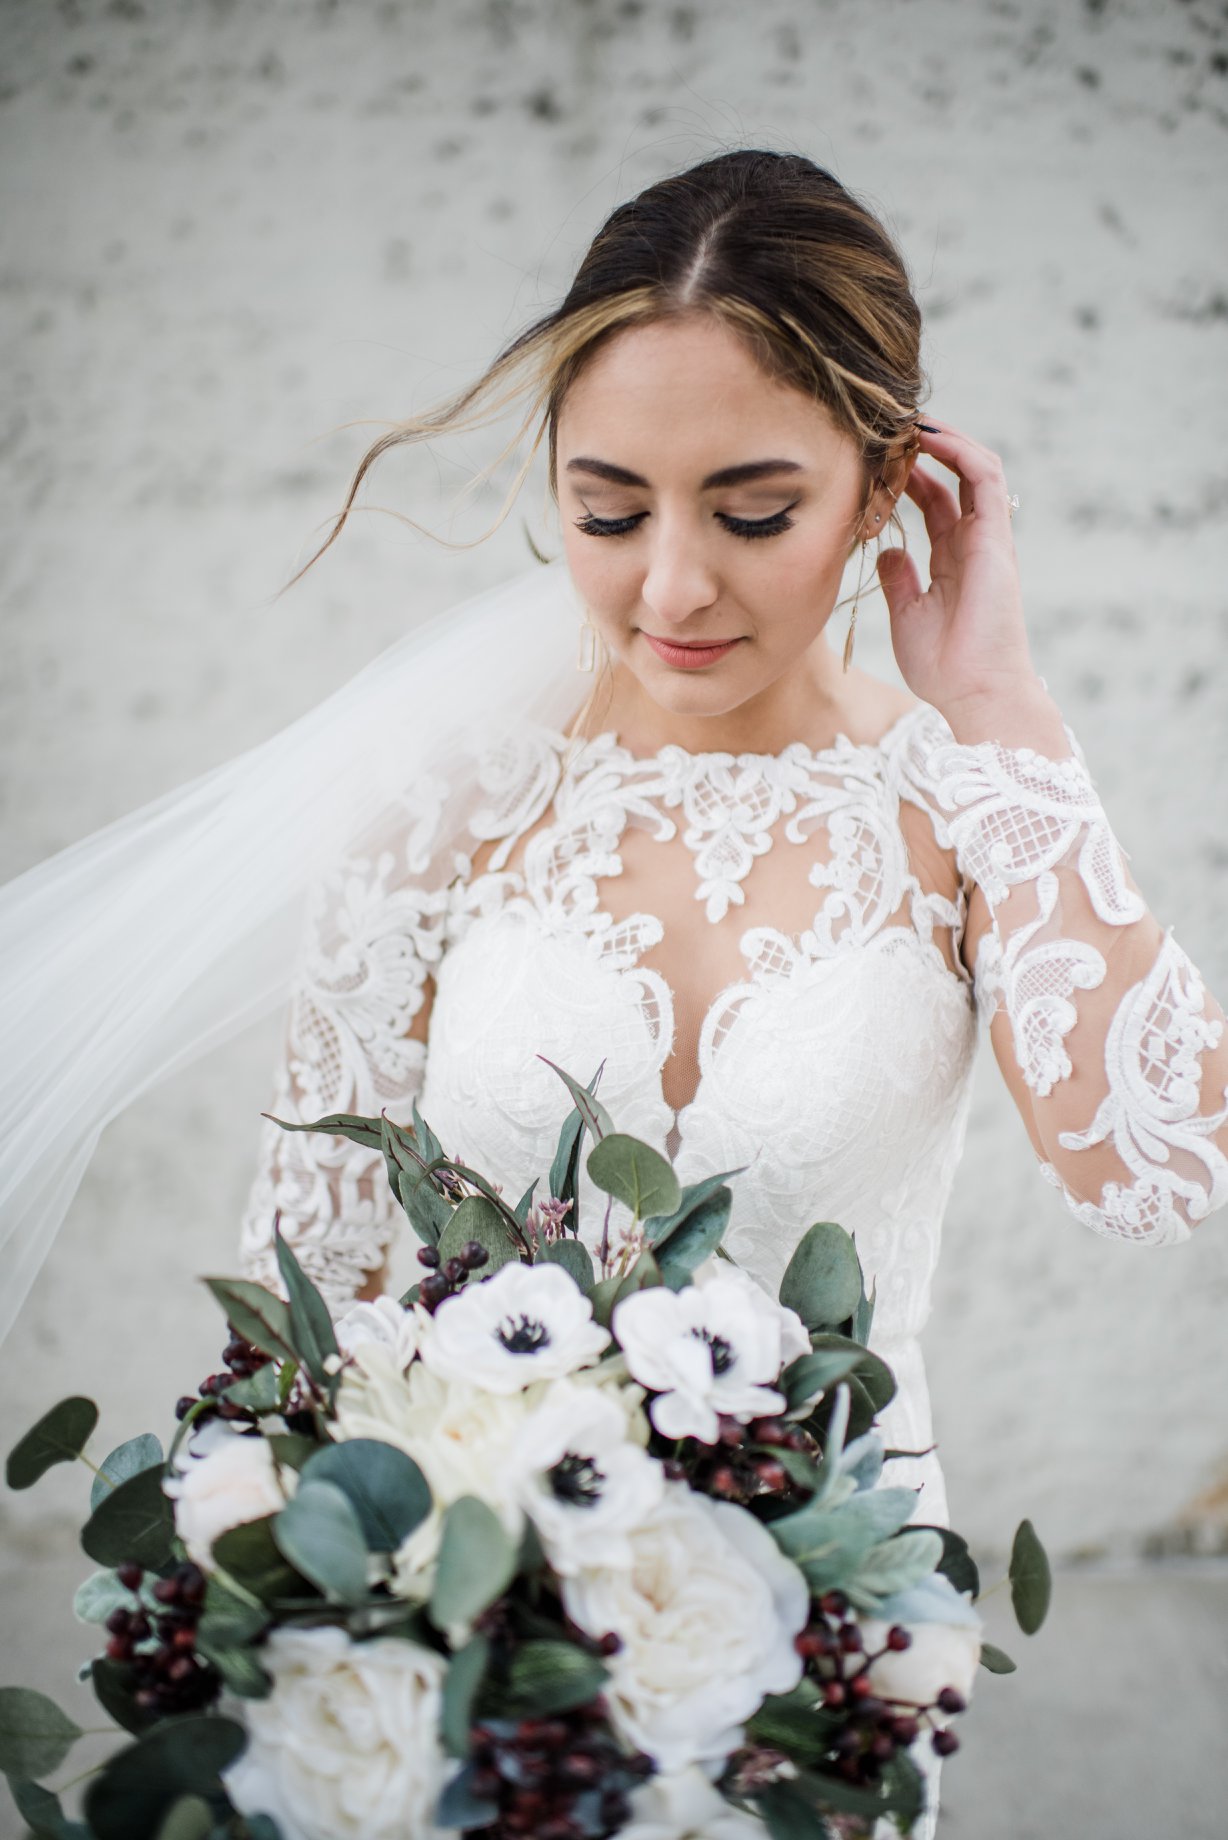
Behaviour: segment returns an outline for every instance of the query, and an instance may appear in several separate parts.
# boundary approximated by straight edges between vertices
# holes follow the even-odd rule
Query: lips
[[[698,642],[679,642],[662,639],[646,632],[643,635],[656,654],[669,664],[681,668],[697,668],[717,661],[728,653],[739,642],[739,638]]]

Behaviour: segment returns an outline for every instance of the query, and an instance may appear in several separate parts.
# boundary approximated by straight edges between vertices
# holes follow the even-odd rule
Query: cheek
[[[622,546],[615,540],[595,539],[577,532],[565,532],[563,538],[564,554],[573,583],[581,599],[593,612],[615,615],[638,604],[642,570],[636,563],[630,546]]]

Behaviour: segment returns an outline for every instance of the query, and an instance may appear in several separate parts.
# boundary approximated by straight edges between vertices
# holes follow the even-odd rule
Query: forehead
[[[557,436],[560,460],[574,453],[594,453],[645,473],[649,454],[660,464],[701,456],[705,474],[721,459],[747,459],[749,447],[776,455],[785,446],[803,464],[857,463],[857,446],[835,424],[827,410],[802,391],[769,375],[740,337],[710,313],[662,320],[620,330],[596,350],[568,391],[559,412]]]

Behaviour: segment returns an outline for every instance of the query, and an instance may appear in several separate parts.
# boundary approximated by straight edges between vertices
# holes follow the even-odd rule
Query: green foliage
[[[128,1440],[110,1453],[100,1466],[101,1473],[93,1478],[90,1497],[90,1509],[95,1509],[114,1487],[133,1476],[163,1464],[164,1458],[160,1441],[155,1435],[146,1433]]]
[[[821,1222],[813,1224],[799,1241],[786,1268],[779,1291],[780,1302],[795,1311],[809,1330],[833,1328],[853,1317],[864,1293],[860,1262],[850,1235],[837,1223]]]
[[[980,1653],[980,1664],[992,1673],[1005,1674],[1016,1671],[1016,1663],[1002,1650],[993,1644],[982,1642]]]
[[[262,1416],[278,1412],[283,1404],[280,1394],[280,1374],[275,1362],[266,1361],[249,1376],[236,1381],[226,1388],[223,1397],[230,1402],[243,1406]]]
[[[285,1358],[298,1365],[299,1356],[294,1344],[288,1303],[263,1286],[248,1280],[206,1277],[204,1281],[225,1312],[228,1321],[239,1335],[265,1354]]]
[[[703,1210],[704,1205],[727,1181],[730,1176],[742,1173],[746,1165],[736,1169],[712,1175],[681,1188],[679,1203],[672,1212],[651,1215],[644,1220],[645,1242],[649,1247],[658,1248],[667,1241],[695,1215]]]
[[[488,1264],[481,1269],[484,1277],[504,1264],[519,1261],[522,1241],[510,1227],[502,1211],[483,1195],[467,1196],[458,1203],[440,1237],[438,1245],[441,1261],[457,1256],[468,1241],[477,1240],[488,1252]]]
[[[595,1320],[609,1328],[614,1306],[624,1298],[639,1290],[660,1285],[663,1281],[659,1265],[651,1251],[644,1250],[627,1273],[620,1277],[616,1275],[596,1282],[591,1293],[591,1301]]]
[[[130,1664],[115,1661],[105,1656],[93,1657],[89,1667],[92,1688],[99,1706],[121,1727],[130,1733],[139,1734],[156,1722],[157,1714],[137,1704],[135,1675]]]
[[[470,1732],[474,1704],[490,1663],[490,1644],[487,1636],[476,1634],[453,1655],[444,1683],[441,1716],[441,1733],[445,1749],[453,1757],[467,1757],[471,1749]]]
[[[652,1215],[672,1213],[680,1205],[682,1192],[677,1176],[668,1160],[651,1146],[628,1134],[614,1132],[605,1135],[589,1154],[586,1165],[589,1176],[597,1187],[628,1207],[636,1219],[643,1220]]]
[[[380,1139],[390,1184],[412,1225],[424,1243],[435,1246],[451,1214],[452,1204],[425,1173],[432,1161],[443,1154],[439,1141],[422,1118],[414,1101],[412,1130],[407,1130],[382,1114]]]
[[[593,1288],[595,1277],[592,1259],[585,1245],[579,1240],[569,1237],[546,1243],[541,1249],[540,1260],[562,1266],[574,1280],[581,1291],[587,1295]]]
[[[1025,1518],[1018,1526],[1013,1543],[1009,1565],[1009,1573],[1012,1603],[1019,1627],[1026,1634],[1034,1634],[1044,1622],[1051,1599],[1051,1573],[1047,1555],[1030,1520]]]
[[[598,1658],[567,1641],[543,1639],[525,1642],[515,1652],[508,1679],[508,1697],[502,1709],[512,1716],[548,1716],[586,1704],[599,1693],[608,1677],[608,1670]]]
[[[794,1411],[811,1401],[852,1372],[861,1359],[860,1350],[850,1344],[845,1347],[825,1347],[794,1359],[782,1372],[781,1389],[785,1394],[789,1410]]]
[[[549,1194],[556,1200],[573,1202],[568,1222],[573,1236],[578,1236],[580,1199],[579,1192],[579,1161],[590,1112],[596,1120],[605,1114],[593,1097],[602,1070],[599,1066],[584,1090],[586,1097],[586,1110],[582,1111],[577,1103],[567,1115],[562,1125],[548,1177]],[[590,1131],[595,1143],[600,1141],[600,1130]]]
[[[86,1792],[84,1808],[89,1827],[98,1840],[157,1840],[160,1823],[175,1803],[188,1794],[220,1799],[223,1789],[219,1773],[235,1761],[246,1745],[246,1734],[238,1722],[213,1714],[174,1716],[160,1721],[135,1741],[109,1758]]]
[[[103,1496],[86,1522],[80,1537],[83,1550],[100,1565],[115,1566],[129,1558],[155,1571],[164,1567],[173,1556],[174,1521],[172,1505],[162,1488],[162,1465],[135,1474]]]
[[[1,1687],[0,1692],[0,1772],[19,1777],[40,1777],[58,1768],[81,1733],[81,1728],[47,1696],[35,1690],[19,1687]]]
[[[29,1829],[40,1840],[89,1840],[88,1832],[84,1825],[70,1820],[64,1815],[58,1796],[38,1783],[16,1777],[8,1777],[8,1784],[18,1810]]]
[[[71,1396],[60,1401],[39,1419],[11,1450],[7,1458],[5,1475],[8,1486],[16,1490],[29,1487],[55,1464],[76,1459],[95,1428],[99,1411],[94,1401],[82,1396]]]
[[[357,1438],[318,1448],[302,1468],[302,1484],[326,1481],[342,1490],[358,1520],[367,1549],[373,1552],[393,1553],[426,1517],[432,1504],[429,1486],[418,1464],[404,1452],[391,1445],[375,1439]]]
[[[232,1583],[267,1604],[293,1590],[299,1581],[294,1568],[286,1562],[274,1537],[273,1528],[277,1515],[271,1514],[224,1531],[213,1543],[213,1557]]]
[[[671,1232],[656,1245],[656,1256],[664,1283],[676,1292],[690,1283],[694,1270],[720,1245],[731,1212],[732,1194],[728,1187],[722,1185],[715,1188],[694,1206]]]
[[[516,1571],[517,1547],[494,1512],[475,1496],[461,1496],[446,1510],[429,1609],[431,1621],[441,1630],[469,1623],[505,1591]]]
[[[568,1088],[584,1123],[596,1143],[615,1132],[615,1126],[610,1115],[593,1093],[604,1066],[604,1061],[594,1075],[590,1086],[584,1087],[571,1075],[543,1055],[537,1056],[556,1072]]]
[[[299,1574],[317,1586],[330,1600],[353,1605],[367,1598],[367,1544],[359,1517],[345,1493],[332,1480],[309,1480],[305,1472],[299,1488],[287,1505],[273,1518],[271,1533],[278,1549]]]
[[[333,1384],[325,1366],[325,1359],[339,1352],[330,1315],[319,1291],[306,1275],[275,1220],[274,1235],[278,1267],[289,1298],[290,1335],[295,1354],[317,1386],[325,1390]]]

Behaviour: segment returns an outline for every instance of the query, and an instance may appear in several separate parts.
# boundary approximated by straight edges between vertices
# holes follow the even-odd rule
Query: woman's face
[[[817,403],[766,375],[736,336],[708,313],[628,328],[613,337],[586,366],[564,399],[557,423],[558,494],[566,558],[574,584],[614,661],[616,727],[643,716],[645,699],[683,719],[729,714],[791,719],[831,685],[832,654],[822,638],[852,547],[887,524],[892,499],[881,486],[859,518],[863,474],[859,450]],[[691,649],[702,643],[728,642],[728,649],[706,655]]]

